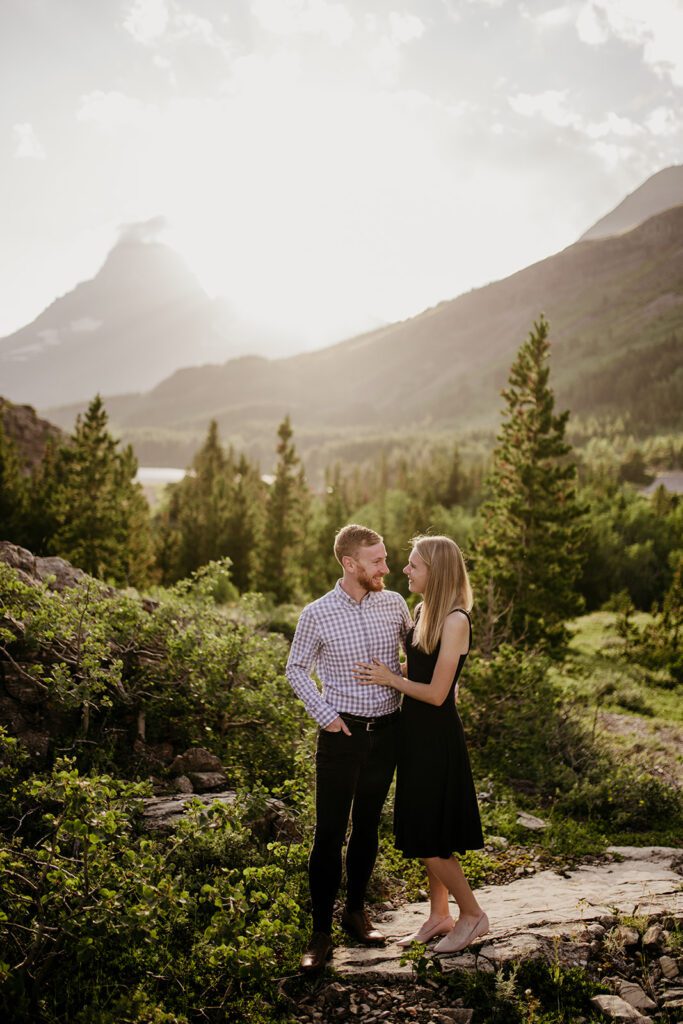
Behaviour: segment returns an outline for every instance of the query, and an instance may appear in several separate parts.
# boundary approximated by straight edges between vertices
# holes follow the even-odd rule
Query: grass
[[[627,660],[622,654],[620,642],[614,629],[616,614],[609,612],[595,612],[575,620],[571,625],[573,634],[569,657],[563,666],[555,670],[555,676],[565,697],[570,698],[575,707],[582,709],[592,728],[600,733],[618,756],[635,758],[657,774],[665,776],[674,784],[683,784],[683,700],[680,686],[673,686],[659,675]],[[645,612],[634,615],[635,624],[642,627],[650,618]]]

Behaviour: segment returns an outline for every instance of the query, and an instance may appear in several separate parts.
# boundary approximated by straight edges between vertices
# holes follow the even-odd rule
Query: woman
[[[390,686],[404,694],[401,716],[394,826],[396,844],[406,857],[420,857],[427,868],[430,890],[430,915],[419,930],[401,941],[405,946],[414,941],[424,942],[443,934],[435,948],[436,952],[455,953],[489,930],[488,918],[477,901],[454,853],[484,846],[477,802],[462,726],[455,702],[456,684],[470,648],[472,593],[464,561],[458,546],[448,537],[417,536],[405,571],[411,592],[424,595],[416,611],[415,625],[408,635],[406,675],[396,675],[377,659],[356,665],[356,677],[360,683]],[[448,897],[451,892],[461,912],[456,923],[450,915]]]

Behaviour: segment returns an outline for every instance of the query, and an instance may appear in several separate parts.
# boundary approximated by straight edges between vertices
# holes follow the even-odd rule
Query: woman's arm
[[[354,671],[354,676],[359,683],[389,686],[410,697],[437,706],[442,705],[449,692],[460,656],[468,652],[469,640],[469,624],[465,615],[453,611],[446,618],[442,634],[439,656],[430,683],[415,682],[394,673],[382,662],[374,661],[370,664],[362,663],[357,664]]]

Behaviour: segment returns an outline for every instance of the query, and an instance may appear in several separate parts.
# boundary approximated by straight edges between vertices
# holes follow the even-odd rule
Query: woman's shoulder
[[[442,637],[452,637],[469,636],[471,628],[471,621],[469,612],[461,608],[456,608],[447,614],[444,623]]]
[[[446,617],[445,622],[453,621],[463,623],[467,623],[471,624],[471,615],[469,611],[460,607],[458,607],[451,610]]]

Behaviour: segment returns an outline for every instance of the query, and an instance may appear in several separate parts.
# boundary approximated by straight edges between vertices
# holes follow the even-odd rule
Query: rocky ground
[[[612,847],[607,863],[585,865],[568,872],[542,871],[507,884],[482,888],[476,892],[492,923],[492,932],[460,955],[439,958],[438,972],[430,974],[431,953],[422,961],[420,981],[395,939],[412,931],[425,916],[425,903],[412,904],[374,915],[389,939],[385,948],[368,949],[355,944],[336,948],[330,970],[314,982],[292,979],[282,987],[295,1019],[304,1022],[378,1021],[429,1024],[487,1024],[486,1011],[454,996],[458,987],[448,983],[459,971],[502,978],[506,965],[533,959],[585,970],[587,976],[600,983],[604,993],[594,996],[589,1017],[575,1017],[575,1024],[587,1019],[669,1024],[683,1020],[683,950],[680,945],[680,930],[683,923],[683,849]]]

